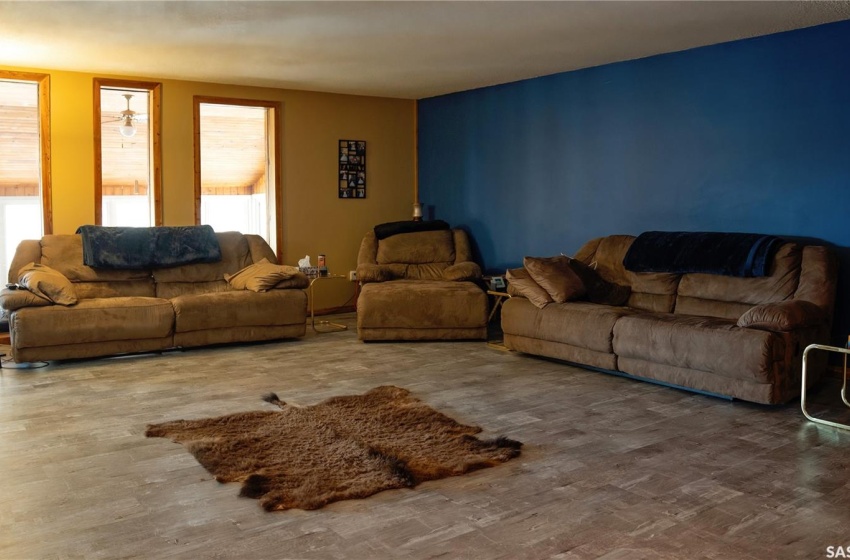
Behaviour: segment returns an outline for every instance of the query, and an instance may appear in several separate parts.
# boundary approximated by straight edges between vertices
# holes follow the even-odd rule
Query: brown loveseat
[[[216,234],[223,258],[219,262],[191,264],[159,269],[121,270],[96,269],[83,264],[83,250],[80,235],[46,235],[40,240],[28,240],[20,243],[10,268],[9,281],[18,282],[18,272],[29,263],[41,263],[69,279],[78,302],[72,305],[55,305],[24,290],[4,290],[0,298],[0,305],[9,319],[12,358],[18,362],[83,358],[124,353],[159,351],[170,348],[299,337],[305,335],[307,298],[303,289],[308,280],[300,273],[264,293],[233,288],[224,278],[265,259],[274,264],[277,257],[260,236],[227,232]]]
[[[486,293],[473,281],[481,278],[481,268],[473,262],[467,233],[460,229],[441,229],[432,231],[418,231],[394,234],[379,240],[374,230],[368,232],[362,241],[358,257],[357,278],[363,285],[358,301],[357,318],[359,339],[364,341],[383,340],[431,340],[486,339],[488,304]]]
[[[588,241],[574,257],[585,264],[594,264],[603,280],[632,288],[625,306],[616,306],[580,301],[548,304],[540,309],[525,297],[511,297],[502,308],[502,324],[505,346],[512,350],[554,358],[688,389],[760,403],[784,403],[800,394],[801,359],[804,348],[810,343],[828,343],[835,296],[837,264],[827,247],[783,243],[778,249],[766,277],[736,277],[707,274],[634,273],[624,268],[623,260],[635,237],[615,235]]]

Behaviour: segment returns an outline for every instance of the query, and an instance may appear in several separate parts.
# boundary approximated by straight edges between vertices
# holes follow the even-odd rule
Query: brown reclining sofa
[[[786,402],[800,395],[802,351],[811,343],[829,344],[837,277],[837,262],[828,247],[784,242],[779,245],[765,277],[738,277],[700,273],[631,272],[624,267],[623,261],[636,237],[624,235],[613,235],[588,241],[574,256],[577,261],[592,266],[605,281],[631,288],[624,305],[608,305],[581,300],[547,304],[540,308],[511,288],[512,296],[504,305],[501,317],[505,347],[520,352],[552,358],[692,390],[759,403],[773,404]]]
[[[16,284],[19,270],[31,263],[45,265],[69,280],[78,301],[71,305],[54,304],[22,289],[4,290],[0,296],[0,307],[9,320],[12,358],[17,362],[86,358],[116,354],[159,351],[171,348],[300,337],[305,334],[307,298],[302,288],[308,285],[307,277],[300,273],[278,283],[275,288],[260,292],[234,288],[224,278],[265,259],[271,263],[277,263],[276,255],[262,237],[234,232],[215,233],[221,253],[221,261],[188,264],[166,268],[122,270],[94,268],[84,264],[81,235],[46,235],[40,240],[26,240],[19,245],[10,268],[9,281]]]

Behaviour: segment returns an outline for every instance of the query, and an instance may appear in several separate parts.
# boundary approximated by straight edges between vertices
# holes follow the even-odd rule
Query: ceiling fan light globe
[[[136,129],[131,119],[127,117],[122,123],[119,127],[119,131],[122,136],[127,137],[133,137],[136,133]]]

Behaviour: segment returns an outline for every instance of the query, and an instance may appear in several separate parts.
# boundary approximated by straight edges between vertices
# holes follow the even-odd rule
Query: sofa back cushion
[[[64,234],[66,235],[44,235],[39,244],[41,249],[40,262],[61,273],[73,283],[78,300],[106,297],[152,297],[156,294],[149,270],[109,270],[90,267],[83,264],[81,235]]]
[[[471,260],[471,251],[467,235],[463,230],[455,229],[406,233],[394,235],[378,241],[373,231],[367,232],[361,244],[358,256],[358,264],[379,265],[394,279],[440,280],[445,269],[454,264]]]
[[[368,266],[376,265],[381,268],[382,281],[400,279],[427,280],[442,280],[444,270],[455,264],[472,262],[472,251],[468,235],[463,229],[451,229],[398,234],[378,240],[373,230],[367,231],[361,243],[357,259],[358,267],[364,265]]]
[[[802,247],[795,243],[785,243],[777,251],[767,276],[750,278],[708,274],[696,274],[636,273],[626,270],[623,265],[623,258],[634,240],[634,236],[614,235],[590,240],[576,253],[575,258],[587,264],[595,262],[600,275],[607,280],[630,286],[633,290],[628,303],[630,307],[657,312],[671,312],[684,315],[704,316],[735,320],[755,305],[785,301],[794,298],[801,298],[816,304],[830,313],[835,290],[835,260],[830,251],[823,247]],[[804,282],[801,278],[801,270],[804,278],[811,279]]]
[[[215,233],[221,247],[222,261],[210,263],[199,263],[175,267],[154,269],[153,276],[157,283],[174,282],[193,282],[224,281],[224,274],[232,274],[253,263],[250,248],[247,240],[243,234],[236,232]]]
[[[393,263],[412,264],[432,264],[443,263],[447,265],[455,263],[454,237],[452,231],[447,230],[398,234],[378,241],[377,264],[389,264]]]
[[[276,256],[262,237],[234,232],[215,233],[222,251],[222,261],[214,263],[204,263],[152,270],[128,270],[96,269],[83,264],[81,235],[46,235],[40,240],[29,240],[21,243],[13,260],[9,275],[10,281],[17,282],[17,269],[30,262],[40,263],[60,272],[73,283],[78,299],[113,297],[155,297],[170,298],[182,295],[226,291],[231,289],[224,279],[224,274],[232,274],[251,264],[265,258],[276,261]]]
[[[170,268],[155,269],[151,272],[156,283],[156,297],[169,298],[179,295],[226,291],[230,289],[224,278],[225,274],[234,274],[248,265],[253,264],[251,247],[245,235],[238,232],[222,232],[216,234],[221,248],[222,260],[214,263],[199,263]]]
[[[710,274],[684,274],[679,284],[675,313],[679,314],[707,316],[738,320],[742,314],[755,305],[780,302],[792,298],[799,284],[802,256],[802,248],[795,243],[785,243],[777,250],[767,276],[759,277],[738,277]]]
[[[655,312],[672,312],[675,306],[676,292],[680,278],[679,274],[657,273],[636,273],[626,270],[623,265],[623,258],[636,237],[627,235],[613,235],[588,241],[573,257],[588,265],[595,264],[597,273],[606,281],[628,286],[632,289],[627,303],[629,307]]]
[[[61,273],[72,282],[123,282],[139,280],[148,280],[150,276],[150,270],[129,270],[99,269],[83,265],[83,253],[81,236],[76,234],[67,235],[45,235],[41,240],[41,263]]]

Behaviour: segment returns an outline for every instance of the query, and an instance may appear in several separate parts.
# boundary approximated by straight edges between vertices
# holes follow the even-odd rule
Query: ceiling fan
[[[147,122],[148,115],[135,112],[130,107],[131,99],[133,98],[133,94],[126,93],[121,95],[126,99],[127,107],[125,110],[121,111],[117,119],[111,119],[105,122],[117,121],[121,123],[119,126],[119,131],[122,136],[129,138],[135,136],[137,130],[135,124],[137,122]]]

